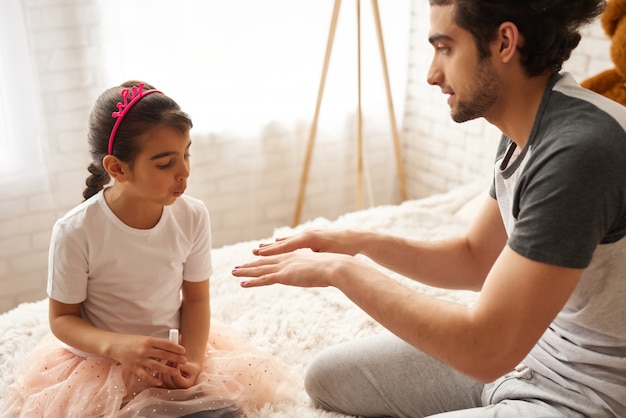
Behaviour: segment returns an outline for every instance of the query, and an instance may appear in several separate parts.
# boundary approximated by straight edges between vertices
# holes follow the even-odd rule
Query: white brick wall
[[[22,302],[42,299],[45,295],[47,252],[51,229],[55,220],[80,201],[89,159],[85,134],[88,114],[97,95],[105,88],[99,57],[102,51],[98,2],[91,0],[22,0],[28,30],[28,41],[36,72],[36,82],[43,96],[43,169],[0,179],[0,313]],[[246,137],[218,133],[193,137],[192,170],[188,193],[205,201],[211,213],[214,247],[271,235],[274,227],[290,224],[293,217],[309,127],[304,123],[288,126],[271,123],[257,134]],[[345,132],[331,132],[320,119],[301,221],[321,215],[331,218],[356,207],[354,145],[345,141]],[[387,125],[380,127],[368,120],[365,126],[370,175],[376,204],[398,202],[394,179],[395,172],[388,167],[392,152]]]
[[[80,201],[89,160],[85,135],[86,120],[92,103],[103,88],[98,63],[101,40],[96,2],[92,0],[23,0],[31,49],[37,70],[37,83],[44,95],[44,165],[48,174],[39,169],[25,175],[0,179],[0,313],[21,303],[45,298],[47,251],[51,227],[56,219]],[[291,224],[308,135],[307,125],[285,126],[274,123],[267,125],[260,134],[247,138],[216,134],[194,138],[191,175],[188,192],[205,201],[211,213],[215,246],[270,236],[274,227]],[[467,181],[488,178],[497,133],[480,121],[457,125],[449,120],[447,107],[440,91],[425,84],[425,74],[431,55],[431,48],[426,41],[428,22],[428,3],[422,0],[413,2],[413,24],[408,89],[402,126],[403,148],[410,198],[416,198],[448,190]],[[345,132],[334,133],[320,125],[312,162],[302,220],[320,216],[331,218],[356,208],[355,163],[355,145],[342,139]],[[365,115],[366,163],[374,198],[369,204],[397,203],[399,198],[393,152],[387,121],[374,122]],[[599,29],[595,26],[570,63],[578,79],[611,66],[608,56],[608,43]],[[354,129],[347,123],[347,132]]]

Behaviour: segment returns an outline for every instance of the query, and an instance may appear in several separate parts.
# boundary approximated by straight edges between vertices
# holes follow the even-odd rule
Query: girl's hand
[[[178,344],[163,339],[136,335],[120,334],[111,344],[109,351],[110,353],[109,357],[119,362],[126,368],[130,370],[149,385],[158,386],[163,386],[165,376],[180,376],[179,367],[183,367],[187,361],[185,355],[185,348]]]
[[[152,386],[163,386],[163,376],[180,375],[179,367],[187,363],[187,353],[184,346],[164,339],[128,334],[123,334],[99,329],[88,323],[81,317],[81,304],[65,304],[49,298],[49,306],[50,328],[58,339],[80,350],[110,358],[135,374],[139,379]],[[208,281],[204,284],[208,289]],[[188,317],[195,318],[193,314]]]
[[[173,389],[185,389],[193,386],[196,382],[201,371],[201,364],[193,362],[188,362],[183,364],[178,365],[178,373],[169,375],[162,375],[162,378],[166,387]]]

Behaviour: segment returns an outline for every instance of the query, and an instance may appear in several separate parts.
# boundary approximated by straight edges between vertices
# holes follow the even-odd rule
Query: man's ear
[[[511,22],[503,22],[498,29],[497,42],[498,48],[497,53],[503,63],[510,63],[517,52],[520,45],[521,39],[519,31],[516,25]]]
[[[128,180],[127,176],[129,172],[129,168],[128,165],[121,161],[116,157],[112,155],[108,155],[103,158],[103,166],[110,176],[112,178],[117,182],[124,182]]]

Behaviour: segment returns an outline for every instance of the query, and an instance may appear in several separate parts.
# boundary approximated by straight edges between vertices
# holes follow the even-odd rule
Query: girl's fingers
[[[146,368],[141,368],[135,372],[139,379],[143,381],[149,385],[159,387],[163,385],[163,381],[159,377],[159,373],[150,369]]]

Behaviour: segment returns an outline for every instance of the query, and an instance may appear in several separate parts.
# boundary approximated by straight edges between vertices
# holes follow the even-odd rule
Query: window
[[[24,17],[22,11],[21,2],[17,0],[5,0],[0,15],[0,171],[1,175],[12,174],[24,171],[39,165],[40,159],[38,140],[39,120],[35,92],[35,79],[33,75]]]
[[[266,123],[277,121],[311,120],[314,111],[333,8],[333,0],[298,1],[290,0],[233,0],[223,1],[185,0],[172,7],[172,2],[161,0],[115,1],[101,2],[105,18],[106,71],[109,86],[131,79],[142,78],[176,99],[184,110],[194,118],[194,131],[233,130],[256,132]],[[338,123],[344,124],[346,115],[356,109],[357,50],[356,9],[354,2],[344,2],[340,11],[325,90],[321,117],[325,121],[335,118]],[[380,11],[395,103],[400,114],[404,97],[410,2],[406,1],[380,2]],[[382,117],[386,117],[385,108],[386,100],[373,17],[369,2],[361,2],[363,97],[383,108]]]

